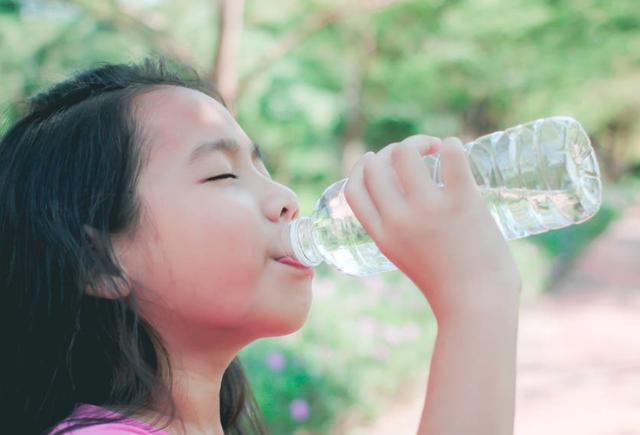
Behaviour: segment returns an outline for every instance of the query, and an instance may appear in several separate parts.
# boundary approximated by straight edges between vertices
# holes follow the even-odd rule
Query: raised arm
[[[507,435],[513,433],[513,426],[515,395],[517,326],[518,322],[518,302],[515,296],[512,300],[505,300],[503,307],[439,323],[435,346],[432,358],[427,391],[418,431],[418,435],[451,435],[456,434],[491,435]],[[505,289],[504,293],[517,294],[516,289]],[[472,290],[483,292],[481,287]]]
[[[417,135],[387,146],[377,153],[366,153],[354,167],[345,188],[345,197],[357,218],[385,256],[413,281],[425,296],[437,320],[438,330],[423,414],[419,426],[419,435],[507,435],[513,432],[516,345],[521,277],[507,244],[489,210],[474,179],[461,142],[453,137],[444,141],[424,135]],[[436,185],[428,168],[420,157],[441,150],[442,189]]]

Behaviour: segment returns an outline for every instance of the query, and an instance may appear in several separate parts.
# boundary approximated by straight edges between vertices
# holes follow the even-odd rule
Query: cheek
[[[163,215],[158,227],[165,259],[157,265],[157,275],[164,281],[158,285],[172,307],[186,317],[196,320],[229,324],[242,317],[252,303],[257,285],[264,271],[267,243],[261,231],[261,223],[255,210],[246,204],[238,203],[221,207],[185,207]]]
[[[202,231],[193,231],[190,235],[191,239],[189,243],[193,250],[185,253],[186,263],[182,265],[186,269],[192,269],[192,264],[196,269],[191,272],[198,272],[205,278],[212,279],[223,285],[244,286],[254,282],[262,271],[264,266],[266,247],[264,237],[257,229],[259,222],[253,217],[236,213],[221,212],[215,219],[205,221]],[[200,258],[192,258],[190,254],[196,252]]]

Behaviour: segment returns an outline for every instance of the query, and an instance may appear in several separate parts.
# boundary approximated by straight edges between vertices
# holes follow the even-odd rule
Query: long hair
[[[0,376],[0,407],[3,427],[14,427],[24,434],[45,434],[72,412],[79,402],[112,408],[127,417],[159,403],[169,404],[161,412],[172,422],[177,412],[171,396],[171,373],[168,354],[158,334],[138,313],[135,293],[132,289],[127,297],[101,298],[87,294],[86,289],[106,288],[119,297],[122,283],[132,284],[119,265],[111,245],[110,235],[137,229],[142,204],[136,193],[136,183],[148,156],[141,144],[141,134],[133,116],[132,97],[152,90],[159,85],[183,86],[201,91],[224,103],[211,84],[200,80],[193,69],[169,63],[161,59],[146,59],[138,64],[103,64],[80,72],[30,99],[26,113],[5,133],[0,142],[0,288],[3,312],[2,344],[4,367]],[[220,410],[223,428],[227,434],[266,433],[263,420],[240,361],[235,357],[223,376],[220,397]],[[60,434],[78,427],[119,420],[113,417],[79,420]],[[87,235],[86,227],[93,229],[92,237]]]

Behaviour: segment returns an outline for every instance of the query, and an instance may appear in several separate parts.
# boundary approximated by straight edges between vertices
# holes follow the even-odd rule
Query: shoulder
[[[158,431],[152,432],[132,425],[120,423],[110,423],[106,424],[101,424],[73,430],[67,434],[72,435],[144,435],[166,435],[166,432]]]
[[[119,421],[101,423],[92,425],[87,427],[72,428],[70,432],[66,432],[65,435],[134,435],[169,435],[165,431],[156,428],[139,420],[130,417]],[[80,404],[69,417],[58,424],[49,434],[50,435],[59,430],[67,428],[78,422],[77,418],[90,417],[122,417],[122,415],[114,411],[108,410],[99,406],[87,404]]]

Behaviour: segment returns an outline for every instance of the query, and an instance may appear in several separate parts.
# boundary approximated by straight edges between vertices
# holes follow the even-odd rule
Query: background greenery
[[[243,128],[264,149],[268,167],[274,177],[297,191],[303,216],[311,214],[317,198],[326,186],[345,175],[361,154],[419,132],[442,136],[457,135],[466,140],[543,116],[572,115],[587,128],[599,158],[604,184],[604,203],[598,215],[583,224],[510,242],[525,280],[525,302],[550,289],[584,247],[624,209],[640,186],[640,10],[636,0],[440,0],[316,0],[242,1],[112,0],[94,1],[0,0],[0,99],[3,126],[9,125],[23,110],[19,103],[31,94],[81,68],[105,61],[135,61],[148,54],[161,54],[192,65],[204,76],[216,79]],[[258,341],[241,353],[273,434],[349,432],[345,420],[371,419],[404,383],[426,369],[435,328],[426,302],[412,284],[397,270],[364,279],[342,275],[322,265],[314,283],[314,303],[307,326],[291,336]],[[241,10],[234,15],[224,15],[232,6]],[[218,58],[223,46],[230,57]]]

